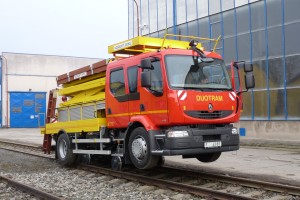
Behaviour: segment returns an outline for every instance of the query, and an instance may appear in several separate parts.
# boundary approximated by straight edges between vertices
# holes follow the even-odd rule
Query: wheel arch
[[[53,135],[53,137],[55,141],[56,143],[60,135],[65,133],[66,134],[68,133],[63,129],[62,129],[58,131],[58,133]]]
[[[138,115],[136,116],[132,116],[130,119],[130,123],[129,123],[125,133],[125,138],[124,136],[125,141],[125,145],[129,144],[128,143],[130,134],[135,128],[139,127],[143,127],[147,130],[145,131],[153,130],[157,130],[158,128],[150,119],[148,116],[142,115]]]
[[[151,130],[155,130],[159,129],[152,121],[148,116],[144,115],[138,115],[136,116],[132,116],[130,119],[130,123],[137,123],[137,122],[143,125],[143,126],[147,131]]]

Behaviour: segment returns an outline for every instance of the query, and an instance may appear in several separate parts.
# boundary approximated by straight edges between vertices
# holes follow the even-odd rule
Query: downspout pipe
[[[5,84],[6,88],[5,86],[6,90],[5,88],[6,92],[6,115],[5,120],[6,128],[10,127],[9,126],[8,113],[8,74],[7,59],[6,57],[2,55],[2,57],[1,55],[2,61],[5,60],[5,67],[3,68],[3,65],[2,66],[3,69],[2,68],[2,78],[3,76],[3,70],[5,68]],[[2,86],[3,84],[3,77],[2,79]],[[3,61],[2,63],[3,64]]]
[[[0,92],[1,98],[0,108],[1,112],[0,114],[2,115],[0,117],[1,121],[0,119],[1,126],[0,128],[4,127],[3,126],[3,122],[2,124],[3,120],[3,114],[2,109],[3,111],[2,107],[3,103],[2,86],[3,85],[2,81],[3,79],[2,76],[3,74],[2,73],[3,69],[2,71],[3,63],[3,59],[1,55],[0,56],[0,65],[1,69],[0,74],[1,72],[0,76],[1,86]]]
[[[137,31],[138,37],[140,35],[139,30],[140,29],[139,25],[140,27],[139,22],[139,7],[136,1],[137,0],[134,0],[135,6],[136,4],[137,14]]]

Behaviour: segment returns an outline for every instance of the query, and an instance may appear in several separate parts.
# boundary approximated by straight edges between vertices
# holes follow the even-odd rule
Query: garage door
[[[13,128],[34,128],[38,127],[46,125],[45,124],[46,102],[46,92],[10,92],[10,127]]]

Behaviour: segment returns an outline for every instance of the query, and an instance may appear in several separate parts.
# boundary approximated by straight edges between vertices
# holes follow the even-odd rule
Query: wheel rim
[[[147,154],[147,144],[144,138],[140,136],[139,136],[135,138],[132,143],[132,151],[133,155],[136,159],[140,161],[144,159]]]
[[[67,150],[67,144],[65,140],[62,140],[59,144],[59,153],[61,158],[64,159],[66,158]]]

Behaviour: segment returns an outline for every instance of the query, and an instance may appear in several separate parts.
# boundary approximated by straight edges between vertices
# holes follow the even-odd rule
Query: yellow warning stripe
[[[166,110],[156,110],[152,111],[148,111],[140,112],[143,114],[161,114],[168,113],[168,111]]]
[[[169,112],[166,110],[152,110],[154,111],[150,111],[136,112],[126,113],[114,114],[110,114],[106,116],[108,117],[118,117],[131,116],[143,114],[164,114]]]

